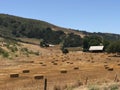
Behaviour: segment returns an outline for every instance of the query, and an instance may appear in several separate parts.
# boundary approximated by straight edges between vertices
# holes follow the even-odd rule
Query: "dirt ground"
[[[34,78],[35,75],[43,75],[45,79],[46,77],[47,79],[47,90],[55,90],[53,89],[55,86],[66,87],[66,85],[71,85],[77,82],[78,81],[82,82],[84,84],[97,83],[101,83],[114,81],[114,80],[117,74],[117,79],[119,79],[120,77],[120,57],[113,57],[113,55],[112,54],[102,53],[85,53],[80,51],[74,52],[69,52],[69,53],[65,55],[64,56],[58,48],[54,49],[54,47],[50,48],[41,48],[38,46],[31,45],[27,44],[24,45],[28,47],[31,49],[40,51],[41,53],[39,56],[19,57],[13,60],[9,60],[1,58],[0,61],[0,90],[43,90],[44,84],[44,79],[36,80]],[[19,74],[19,77],[15,78],[10,78],[10,74]],[[27,73],[23,73],[23,70],[28,70],[31,72]],[[61,73],[62,69],[66,71],[66,73]]]

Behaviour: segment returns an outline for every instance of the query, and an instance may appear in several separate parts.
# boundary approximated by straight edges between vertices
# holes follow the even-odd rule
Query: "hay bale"
[[[25,73],[29,73],[31,71],[29,70],[24,70],[21,72]]]
[[[61,70],[60,72],[64,74],[67,73],[67,70]]]
[[[42,66],[48,66],[46,64],[42,64]]]
[[[34,61],[21,61],[24,63],[34,63]]]
[[[104,65],[105,69],[108,69],[110,67],[108,65]]]
[[[105,67],[109,66],[107,65],[107,64],[103,66]]]
[[[95,61],[91,61],[91,63],[95,63]]]
[[[19,74],[10,74],[10,78],[18,78],[19,76]]]
[[[113,71],[113,68],[108,68],[108,71]]]
[[[109,69],[108,65],[107,67],[106,65],[105,69]]]
[[[74,70],[78,70],[80,68],[78,67],[74,67]]]
[[[87,62],[90,62],[90,60],[87,60]]]
[[[66,62],[68,64],[71,62]]]
[[[73,62],[69,63],[72,64],[73,64]]]
[[[55,63],[55,61],[51,61],[51,63]]]
[[[53,63],[53,65],[59,65],[57,63]]]
[[[43,62],[38,63],[41,64],[43,64]]]
[[[35,74],[34,79],[39,80],[44,78],[44,76],[42,75],[36,75]]]
[[[62,60],[62,62],[65,62],[67,60]]]

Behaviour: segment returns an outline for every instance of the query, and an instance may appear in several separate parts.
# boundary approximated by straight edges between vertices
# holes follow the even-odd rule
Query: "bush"
[[[1,48],[0,49],[0,55],[2,55],[2,56],[7,58],[8,56],[9,58],[9,53],[8,52]]]
[[[112,43],[108,46],[107,51],[109,53],[120,53],[120,41],[117,41]]]
[[[109,86],[110,90],[119,90],[119,86],[116,84],[111,85],[110,88]]]
[[[62,53],[65,54],[69,53],[68,49],[62,49]]]
[[[87,90],[100,90],[98,86],[94,85],[92,85],[88,87],[89,89]]]

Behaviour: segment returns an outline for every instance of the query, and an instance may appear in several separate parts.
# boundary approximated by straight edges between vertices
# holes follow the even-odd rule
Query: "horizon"
[[[16,0],[13,2],[5,0],[3,1],[1,1],[0,6],[1,11],[0,12],[2,14],[7,14],[21,17],[25,18],[41,20],[61,27],[68,28],[90,32],[96,32],[109,33],[120,34],[120,29],[119,25],[120,21],[119,15],[120,15],[119,11],[120,7],[120,1],[116,0],[117,1],[110,0],[102,1],[104,0],[97,1],[93,0],[89,1],[90,0],[68,1],[69,0],[63,1],[64,0],[59,1],[53,0],[49,1],[45,0],[45,1],[40,0],[32,1],[27,0],[25,1],[18,1]]]

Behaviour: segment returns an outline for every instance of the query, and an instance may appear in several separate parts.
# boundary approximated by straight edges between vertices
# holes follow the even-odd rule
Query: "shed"
[[[94,52],[100,52],[104,50],[104,46],[90,46],[89,51]]]

